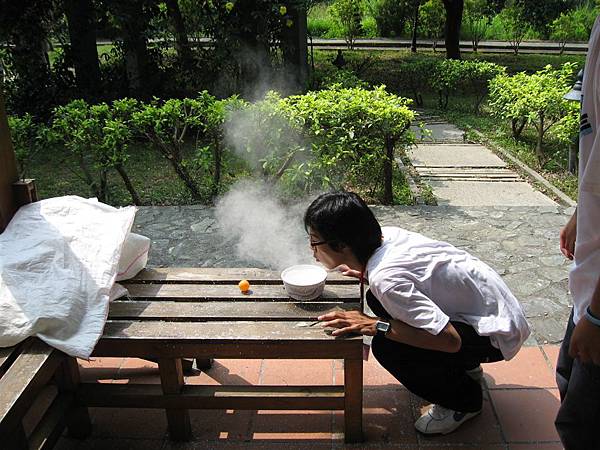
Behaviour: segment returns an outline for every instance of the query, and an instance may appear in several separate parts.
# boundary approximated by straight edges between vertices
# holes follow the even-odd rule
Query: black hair
[[[348,246],[358,261],[365,265],[373,253],[381,244],[382,233],[380,225],[371,210],[360,196],[353,192],[341,191],[335,191],[320,195],[310,205],[307,209],[304,218],[304,225],[307,232],[311,229],[317,232],[330,246],[333,250],[340,251],[344,246]]]

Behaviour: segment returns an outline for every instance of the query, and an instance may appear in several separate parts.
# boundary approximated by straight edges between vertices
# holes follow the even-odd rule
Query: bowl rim
[[[321,266],[313,264],[300,264],[294,265],[288,267],[281,272],[280,276],[284,284],[297,287],[302,287],[317,286],[325,282],[328,274],[326,270]],[[322,278],[317,282],[306,284],[298,284],[289,282],[285,279],[285,275],[293,270],[298,270],[302,268],[310,268],[310,270],[315,270],[321,272]]]

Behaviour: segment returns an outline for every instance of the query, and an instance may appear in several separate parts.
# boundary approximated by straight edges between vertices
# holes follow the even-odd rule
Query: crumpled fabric
[[[0,347],[12,346],[31,336],[36,336],[48,344],[72,356],[88,359],[101,335],[107,318],[110,293],[115,281],[120,256],[125,239],[132,226],[136,211],[136,207],[115,208],[97,201],[74,196],[65,196],[40,201],[21,207],[0,237]]]

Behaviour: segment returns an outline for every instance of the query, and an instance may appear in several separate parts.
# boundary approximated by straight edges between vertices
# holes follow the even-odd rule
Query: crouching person
[[[319,317],[323,325],[336,328],[334,335],[357,333],[373,337],[372,350],[379,363],[412,392],[434,404],[415,423],[416,430],[426,434],[450,433],[466,421],[480,413],[482,408],[481,363],[512,359],[518,351],[530,332],[521,307],[499,275],[479,259],[451,245],[396,227],[381,227],[370,209],[358,195],[348,192],[334,192],[320,195],[308,208],[303,218],[315,259],[330,269],[338,268],[346,275],[358,277],[369,283],[366,299],[376,318],[357,311],[335,311]]]

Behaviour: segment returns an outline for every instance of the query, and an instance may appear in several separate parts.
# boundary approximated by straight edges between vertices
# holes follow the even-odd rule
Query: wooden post
[[[184,384],[182,365],[181,359],[160,358],[158,362],[162,388],[164,394],[176,396],[180,394]],[[166,413],[170,437],[176,441],[185,441],[190,439],[191,435],[191,427],[189,414],[187,409],[175,409],[167,408]]]
[[[67,412],[65,421],[68,428],[68,432],[70,436],[81,439],[88,437],[91,433],[91,421],[87,407],[78,403],[76,395],[80,382],[79,366],[76,359],[72,357],[66,356],[61,366],[57,371],[56,378],[59,391],[59,395],[64,395],[71,396],[73,400],[71,406]]]
[[[344,395],[345,443],[351,443],[362,442],[363,438],[362,423],[362,416],[363,368],[363,363],[362,359],[344,359]]]
[[[0,90],[0,233],[4,230],[16,210],[16,206],[14,200],[13,189],[12,185],[18,180],[18,175],[15,156],[10,135],[2,91]]]

